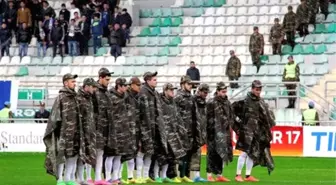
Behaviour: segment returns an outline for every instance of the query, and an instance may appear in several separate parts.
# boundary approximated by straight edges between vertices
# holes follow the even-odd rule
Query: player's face
[[[73,90],[75,89],[76,85],[76,80],[74,79],[70,79],[64,82],[65,87],[67,87]]]
[[[119,87],[121,92],[124,93],[127,91],[128,86],[126,85],[122,85]]]
[[[107,76],[103,78],[102,79],[101,81],[103,86],[108,87],[109,83],[110,83],[111,77]]]
[[[90,94],[93,94],[96,88],[92,86],[88,86],[88,90]]]
[[[140,90],[141,84],[132,84],[131,87],[132,90],[136,92],[140,92]]]
[[[173,89],[170,89],[166,90],[166,95],[171,98],[175,97],[174,96],[174,90]]]
[[[190,83],[185,83],[184,85],[184,89],[188,91],[191,91],[192,87],[192,84]]]
[[[260,96],[262,89],[263,88],[254,88],[253,87],[252,92],[255,96],[260,97]]]
[[[152,77],[151,80],[148,81],[148,83],[151,87],[155,88],[157,85],[157,78],[156,77]]]
[[[200,96],[204,99],[206,99],[207,95],[208,97],[208,92],[206,91],[200,91]]]
[[[218,96],[223,97],[225,97],[227,94],[227,89],[222,89],[218,91],[217,92]]]

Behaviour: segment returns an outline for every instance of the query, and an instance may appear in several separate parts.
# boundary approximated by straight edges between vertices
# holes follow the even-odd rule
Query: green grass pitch
[[[284,157],[274,157],[276,167],[275,171],[269,176],[267,172],[266,168],[256,167],[253,170],[253,175],[261,180],[260,182],[254,183],[242,183],[232,182],[224,183],[233,185],[242,184],[275,185],[315,185],[319,184],[328,185],[336,185],[336,158],[306,158]],[[44,154],[38,153],[0,153],[0,185],[53,185],[57,183],[54,178],[46,174],[43,166],[44,158]],[[224,175],[232,180],[234,179],[236,168],[236,162],[237,158],[235,158],[234,162],[229,164],[226,168],[225,166]],[[202,176],[205,177],[205,157],[202,160]],[[126,168],[124,168],[123,177],[126,177]],[[181,185],[185,185],[182,182]]]

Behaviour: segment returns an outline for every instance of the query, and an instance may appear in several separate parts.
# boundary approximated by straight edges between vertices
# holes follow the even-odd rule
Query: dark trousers
[[[273,43],[272,45],[273,55],[281,55],[281,43]]]
[[[286,34],[287,43],[292,47],[292,50],[294,48],[295,44],[295,31],[287,31]]]
[[[103,37],[108,37],[110,35],[110,31],[108,27],[109,26],[107,26],[103,28]]]
[[[206,166],[207,173],[211,173],[217,175],[222,174],[223,168],[223,160],[217,152],[215,148],[208,150],[207,159],[207,168]]]
[[[88,43],[89,39],[85,38],[84,36],[80,36],[79,40],[80,54],[81,55],[88,55]]]
[[[101,36],[94,36],[93,39],[93,44],[94,54],[96,54],[99,48],[102,47],[102,41]]]
[[[295,108],[296,96],[296,84],[285,84],[287,90],[288,96],[291,96],[288,99],[289,104],[287,108]],[[290,82],[294,82],[294,80],[289,79],[288,81]]]
[[[0,56],[5,56],[5,52],[7,56],[10,56],[9,50],[10,46],[9,44],[2,46],[1,51],[1,55]]]
[[[230,85],[231,88],[238,88],[239,87],[238,83],[235,83],[231,82]],[[232,81],[237,81],[238,79],[238,77],[233,76],[229,76],[229,80]]]
[[[299,26],[298,30],[299,32],[300,37],[304,37],[309,34],[308,29],[308,24],[306,23],[301,23]]]
[[[57,47],[59,49],[59,53],[63,58],[63,44],[61,44],[58,42],[53,42],[53,57],[55,57],[57,53]]]
[[[321,13],[325,15],[325,18],[327,18],[329,12],[328,11],[328,7],[329,5],[328,0],[319,0],[319,2]],[[331,3],[335,3],[335,0],[334,0],[332,1],[331,2]]]
[[[111,45],[111,52],[110,50],[112,57],[113,55],[116,59],[118,56],[121,56],[122,50],[120,46],[116,44],[112,44],[114,45]]]

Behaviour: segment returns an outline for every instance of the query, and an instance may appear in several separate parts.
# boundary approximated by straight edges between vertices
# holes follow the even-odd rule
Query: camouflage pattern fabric
[[[96,119],[96,149],[106,150],[105,151],[104,153],[109,153],[112,155],[117,152],[117,147],[116,149],[117,143],[115,129],[113,124],[112,113],[112,109],[111,94],[107,91],[107,87],[105,87],[99,84],[98,88],[93,97],[94,111],[95,111]]]
[[[310,24],[315,24],[316,20],[316,15],[318,12],[318,0],[307,0],[308,11],[309,21]]]
[[[309,16],[309,9],[307,5],[304,5],[300,4],[297,9],[296,14],[296,19],[297,17],[296,22],[297,20],[296,27],[297,27],[301,24],[308,24],[309,22],[310,17]]]
[[[189,171],[200,171],[201,167],[201,151],[200,147],[197,151],[192,153],[190,163]]]
[[[83,126],[84,144],[84,150],[83,152],[85,156],[85,160],[81,162],[83,162],[87,164],[94,165],[96,164],[96,136],[95,132],[96,128],[95,127],[94,112],[93,107],[92,96],[89,92],[85,92],[83,88],[78,89],[77,100],[79,104],[79,105],[81,117],[81,121]]]
[[[282,25],[285,32],[295,32],[296,28],[296,21],[297,17],[295,13],[293,11],[289,11],[291,12],[286,13],[284,18],[283,23]]]
[[[250,36],[249,49],[249,50],[251,54],[253,64],[258,67],[259,66],[261,66],[260,54],[261,55],[263,54],[264,46],[264,38],[262,34],[258,33],[254,33]]]
[[[136,147],[135,143],[136,141],[134,135],[135,137],[135,124],[132,119],[133,109],[130,108],[126,102],[127,97],[126,93],[120,94],[117,90],[113,89],[110,90],[111,95],[112,109],[112,117],[115,131],[116,135],[117,145],[117,151],[116,155],[121,156],[128,156],[130,157],[135,155]],[[128,158],[128,160],[130,159],[132,158]]]
[[[167,138],[164,121],[162,115],[162,108],[160,98],[160,96],[156,90],[152,88],[147,84],[142,86],[139,94],[140,110],[141,126],[140,124],[141,138],[141,148],[143,153],[147,155],[153,155],[156,148],[159,147],[167,153]]]
[[[281,54],[281,44],[284,37],[284,33],[281,25],[280,24],[276,24],[271,27],[269,38],[269,42],[273,43],[272,44],[272,48],[273,52],[274,55],[278,55]]]
[[[194,140],[196,147],[200,148],[201,147],[206,144],[207,137],[206,134],[207,133],[206,130],[207,119],[206,114],[206,99],[205,99],[200,96],[196,94],[196,95],[193,96],[194,109],[195,115],[193,115],[194,135],[195,140]]]
[[[235,126],[233,128],[238,135],[238,139],[236,149],[247,153],[247,154],[254,162],[254,166],[261,165],[259,166],[267,167],[269,174],[274,168],[274,164],[273,159],[270,152],[270,143],[272,140],[271,128],[275,125],[275,118],[273,112],[269,108],[267,104],[261,98],[257,97],[250,92],[249,92],[244,100],[234,102],[232,105],[235,115],[239,117],[241,121]]]
[[[208,134],[207,141],[208,139],[207,145],[208,149],[207,162],[207,172],[215,174],[222,174],[223,162],[227,165],[233,160],[233,149],[231,139],[231,127],[234,123],[234,116],[233,111],[227,97],[222,97],[216,96],[210,100],[207,104],[207,121],[208,119],[207,128],[207,136]]]
[[[226,67],[226,70],[225,75],[231,77],[240,77],[241,75],[241,63],[238,57],[237,56],[234,56],[230,57],[230,58]]]
[[[81,160],[85,161],[84,148],[84,143],[82,125],[80,118],[79,105],[76,99],[76,91],[63,87],[59,92],[59,94],[54,103],[51,110],[51,114],[49,118],[43,140],[46,147],[46,152],[45,167],[48,173],[54,176],[58,179],[57,174],[57,165],[64,163],[66,158],[72,157],[78,155]]]
[[[329,3],[328,0],[319,0],[319,3],[318,4],[320,8],[321,12],[321,13],[325,15],[325,18],[327,18],[329,13],[328,10]],[[335,5],[335,0],[334,3]],[[332,1],[331,2],[332,4]]]

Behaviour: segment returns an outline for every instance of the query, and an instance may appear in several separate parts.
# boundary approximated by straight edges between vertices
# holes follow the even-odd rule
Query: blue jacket
[[[103,32],[103,28],[101,22],[99,21],[94,21],[92,24],[92,33],[93,37],[95,37],[102,36]]]

